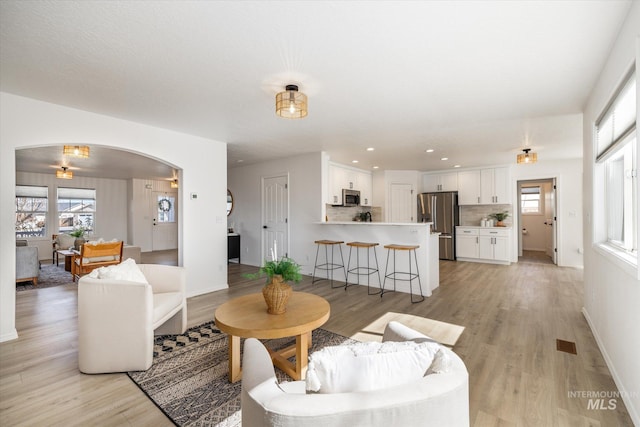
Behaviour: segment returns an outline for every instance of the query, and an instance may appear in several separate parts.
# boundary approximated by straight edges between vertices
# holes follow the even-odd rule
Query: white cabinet
[[[327,197],[326,203],[330,204],[337,205],[342,203],[342,189],[348,189],[359,190],[361,193],[361,204],[367,206],[371,206],[372,197],[372,174],[366,171],[362,171],[346,167],[333,163],[329,163],[329,173]]]
[[[473,205],[506,204],[510,204],[508,190],[509,172],[505,166],[500,168],[490,168],[479,170],[471,170],[458,172],[458,203],[461,205]]]
[[[479,258],[479,238],[478,229],[457,227],[456,230],[456,258]]]
[[[422,191],[425,192],[456,191],[458,191],[458,172],[451,172],[453,173],[429,174],[423,174],[423,182]]]
[[[510,233],[509,230],[492,229],[480,229],[479,234],[479,258],[487,260],[502,261],[509,262],[508,245],[508,241]]]
[[[481,191],[480,184],[480,170],[470,170],[458,172],[458,205],[470,205],[479,204]]]
[[[507,228],[489,227],[466,227],[458,226],[456,229],[456,256],[459,260],[468,261],[506,264],[510,264],[509,247],[509,242],[511,230]]]
[[[480,200],[480,204],[505,204],[509,203],[508,198],[508,168],[492,168],[490,169],[482,169],[481,172],[480,183],[481,189]]]
[[[357,178],[357,190],[361,191],[360,200],[360,204],[363,206],[372,206],[372,195],[373,191],[372,178],[372,174],[367,172],[359,172]]]

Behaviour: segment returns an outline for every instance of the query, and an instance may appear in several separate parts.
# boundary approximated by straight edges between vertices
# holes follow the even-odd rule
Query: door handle
[[[263,229],[267,229],[268,227],[265,225],[263,225]]]

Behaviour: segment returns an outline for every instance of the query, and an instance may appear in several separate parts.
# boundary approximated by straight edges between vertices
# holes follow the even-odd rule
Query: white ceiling
[[[405,2],[325,1],[271,2],[261,1],[1,1],[0,6],[0,87],[3,91],[226,142],[230,167],[286,156],[323,150],[334,160],[345,164],[357,159],[361,168],[432,170],[513,162],[516,154],[527,145],[537,150],[540,160],[582,157],[582,109],[629,9],[631,1],[415,1]],[[309,116],[303,120],[286,120],[274,115],[275,94],[292,82],[309,96]],[[19,171],[33,167],[27,155],[18,157]],[[120,151],[119,164],[129,164]]]

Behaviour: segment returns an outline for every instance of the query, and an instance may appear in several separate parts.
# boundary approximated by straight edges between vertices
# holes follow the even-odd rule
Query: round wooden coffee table
[[[267,313],[267,306],[261,293],[252,294],[236,298],[221,305],[215,312],[215,323],[218,328],[229,335],[229,382],[237,382],[241,377],[240,338],[274,339],[292,336],[296,337],[296,344],[278,351],[269,350],[274,365],[296,380],[304,379],[306,373],[308,361],[308,349],[312,344],[312,331],[322,325],[328,320],[330,313],[330,305],[325,299],[313,294],[298,292],[293,292],[287,305],[287,310],[284,314],[274,315]],[[295,365],[287,359],[296,355]]]

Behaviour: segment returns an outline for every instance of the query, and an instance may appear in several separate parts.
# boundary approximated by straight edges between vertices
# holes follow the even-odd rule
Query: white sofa
[[[146,370],[152,365],[154,335],[179,334],[186,330],[187,320],[186,285],[185,269],[181,267],[150,264],[138,265],[149,284],[130,281],[93,278],[87,275],[79,279],[78,287],[79,369],[85,373],[102,373]]]
[[[421,426],[469,426],[468,372],[462,360],[454,353],[445,347],[441,347],[451,361],[447,373],[430,374],[408,384],[374,391],[326,394],[305,394],[305,381],[300,381],[278,384],[269,353],[259,340],[249,338],[244,344],[242,391],[242,422],[244,427],[265,426],[293,427],[298,426],[346,426],[350,427],[363,426]],[[383,341],[421,341],[429,338],[397,322],[389,322],[384,333]]]

